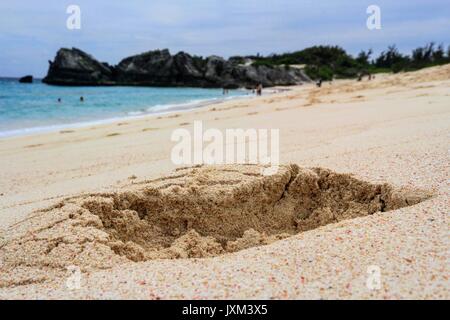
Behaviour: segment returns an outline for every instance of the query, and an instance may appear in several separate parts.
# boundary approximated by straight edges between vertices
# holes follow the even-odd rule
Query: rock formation
[[[79,49],[59,49],[54,61],[50,63],[49,71],[43,82],[55,85],[121,85],[144,86],[173,86],[188,87],[237,88],[242,87],[253,88],[260,83],[266,87],[281,85],[293,85],[310,81],[308,77],[300,69],[281,66],[255,66],[249,61],[234,58],[227,60],[217,56],[212,56],[205,58],[190,55],[182,51],[172,56],[168,49],[151,51],[124,59],[116,66],[111,66],[106,63],[102,63]]]
[[[33,77],[32,75],[29,75],[25,76],[19,79],[19,82],[22,83],[33,83]]]
[[[80,50],[75,48],[71,49],[63,49],[65,48],[59,50],[53,62],[49,61],[50,66],[47,76],[43,79],[43,83],[59,85],[73,85],[77,86],[84,85],[114,85],[113,76],[113,69],[107,63],[101,63],[91,56]]]

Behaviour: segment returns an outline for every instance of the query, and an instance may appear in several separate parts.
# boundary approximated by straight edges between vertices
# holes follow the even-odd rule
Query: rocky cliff
[[[101,63],[91,56],[84,52],[76,48],[70,49],[63,49],[65,48],[59,50],[53,62],[49,61],[50,66],[47,75],[42,81],[48,84],[61,85],[73,85],[77,86],[84,85],[113,85],[115,84],[113,72],[114,68],[105,63]]]
[[[242,87],[253,88],[260,83],[266,87],[281,85],[292,85],[310,81],[301,69],[281,67],[255,66],[246,58],[226,60],[217,56],[212,56],[205,58],[190,55],[182,51],[172,56],[167,49],[151,51],[124,59],[116,66],[111,66],[106,63],[102,63],[79,49],[59,49],[54,61],[50,61],[49,71],[43,82],[54,85],[123,85],[146,86],[172,86],[195,87],[214,87],[235,88]]]

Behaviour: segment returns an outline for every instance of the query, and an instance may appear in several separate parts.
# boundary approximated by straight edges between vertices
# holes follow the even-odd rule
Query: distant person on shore
[[[84,102],[84,97],[82,95],[80,98],[80,102]]]
[[[263,88],[262,84],[258,84],[257,88],[256,89],[257,96],[261,96],[262,94],[262,90]]]
[[[322,79],[320,78],[316,84],[316,85],[319,89],[322,85]]]

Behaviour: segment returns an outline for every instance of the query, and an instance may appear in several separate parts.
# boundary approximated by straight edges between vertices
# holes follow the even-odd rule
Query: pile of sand
[[[133,184],[114,193],[83,195],[65,200],[46,210],[33,213],[29,218],[5,230],[0,238],[0,287],[47,281],[66,271],[67,266],[75,265],[85,271],[109,268],[117,264],[154,259],[196,258],[211,257],[277,241],[300,232],[343,220],[395,209],[418,203],[430,196],[422,192],[398,190],[386,184],[378,185],[358,180],[346,174],[339,174],[321,168],[305,169],[294,165],[282,166],[274,176],[261,176],[261,167],[252,165],[225,166],[186,168],[177,170],[174,174],[160,179]]]

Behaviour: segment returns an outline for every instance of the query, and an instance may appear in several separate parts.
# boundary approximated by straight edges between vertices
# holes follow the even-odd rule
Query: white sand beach
[[[293,87],[288,91],[249,99],[233,100],[188,111],[35,135],[0,139],[0,299],[105,299],[450,299],[449,265],[450,151],[450,64],[409,73],[381,74],[371,81],[338,80],[318,88],[311,84]],[[173,130],[180,128],[191,130],[195,120],[201,120],[205,127],[223,130],[230,128],[279,129],[281,171],[272,178],[262,177],[254,167],[235,165],[214,168],[178,169],[169,158],[174,143],[170,140]],[[81,268],[80,288],[67,288],[68,266]],[[285,224],[301,211],[315,210],[317,217],[304,223]],[[374,265],[380,273],[379,287],[372,288],[366,284]],[[150,211],[148,199],[161,209],[148,219],[141,213]],[[310,204],[295,202],[299,194],[312,199]],[[207,199],[218,207],[196,204],[196,199]],[[177,216],[180,212],[189,215],[185,226]],[[340,216],[330,208],[339,208]]]

